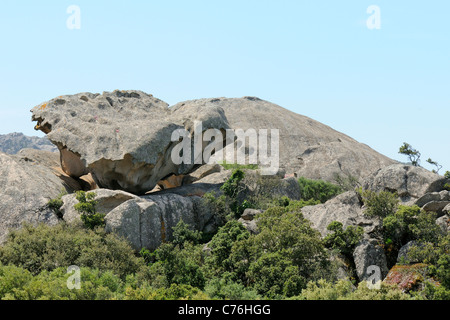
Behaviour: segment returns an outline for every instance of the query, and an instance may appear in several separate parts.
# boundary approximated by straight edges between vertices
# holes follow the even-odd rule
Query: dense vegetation
[[[173,230],[172,239],[153,251],[145,249],[135,253],[126,240],[105,232],[103,226],[103,216],[96,211],[94,197],[88,193],[77,193],[78,204],[76,208],[84,218],[84,224],[76,225],[61,224],[54,226],[40,225],[36,226],[24,225],[22,229],[10,233],[8,240],[0,249],[0,299],[206,299],[399,299],[450,299],[450,237],[442,233],[435,223],[435,215],[421,211],[418,207],[400,206],[396,195],[386,192],[359,191],[368,216],[377,217],[382,221],[380,233],[387,256],[396,257],[400,247],[412,240],[418,241],[409,258],[427,265],[429,278],[439,282],[438,286],[424,279],[424,288],[419,291],[403,292],[397,287],[383,283],[380,289],[369,289],[365,283],[358,284],[347,280],[338,279],[339,255],[351,261],[354,248],[362,238],[362,227],[343,227],[342,223],[334,222],[328,226],[330,233],[324,240],[303,216],[302,208],[307,205],[315,205],[326,201],[342,192],[344,188],[325,182],[299,178],[302,200],[296,201],[283,197],[265,195],[264,199],[245,197],[245,172],[236,168],[231,177],[223,186],[221,195],[207,194],[204,198],[205,205],[211,206],[222,219],[222,225],[214,235],[206,235],[193,230],[182,219]],[[237,220],[245,208],[261,208],[265,210],[257,219],[258,233],[251,233]],[[66,269],[73,264],[81,268],[81,289],[70,290],[67,285],[71,275]],[[57,210],[60,203],[56,198],[54,203]]]

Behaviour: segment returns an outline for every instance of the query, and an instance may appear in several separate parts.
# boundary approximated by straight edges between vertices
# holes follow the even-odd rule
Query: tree
[[[106,214],[98,213],[96,210],[97,201],[95,201],[96,194],[92,192],[88,193],[81,191],[76,191],[76,199],[80,202],[74,205],[74,209],[81,214],[81,219],[87,228],[94,229],[98,226],[103,226],[105,222],[104,219]]]
[[[401,147],[400,146],[399,153],[407,156],[413,166],[420,166],[420,160],[421,154],[418,150],[414,149],[411,145],[405,142],[404,143]]]
[[[430,158],[428,158],[427,162],[432,165],[435,166],[436,166],[437,170],[433,170],[433,172],[438,174],[441,169],[442,169],[442,164],[441,166],[438,162],[434,161]]]

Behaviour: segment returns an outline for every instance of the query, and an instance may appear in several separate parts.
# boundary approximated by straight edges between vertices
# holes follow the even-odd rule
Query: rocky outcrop
[[[20,150],[25,149],[33,149],[53,152],[57,151],[57,147],[49,141],[47,137],[31,137],[27,136],[22,133],[16,133],[18,132],[4,135],[0,135],[0,151],[9,154],[17,154]]]
[[[373,274],[374,270],[379,270],[381,278],[378,280],[382,280],[385,278],[389,271],[387,264],[386,256],[383,249],[376,241],[368,240],[362,240],[356,247],[353,254],[354,261],[356,268],[356,272],[358,277],[360,281],[364,281],[369,279]]]
[[[313,179],[321,179],[333,182],[336,174],[343,176],[351,175],[358,178],[367,176],[373,171],[396,162],[378,153],[366,145],[360,143],[342,133],[338,132],[327,126],[314,120],[287,110],[275,104],[253,97],[245,97],[243,98],[228,98],[202,99],[182,102],[171,108],[176,109],[183,106],[199,106],[218,107],[223,109],[231,128],[247,130],[251,128],[256,130],[263,129],[278,129],[280,133],[280,167],[288,174],[294,174]]]
[[[137,196],[127,192],[102,189],[93,191],[96,195],[95,199],[97,202],[96,211],[105,215],[106,231],[115,233],[126,238],[131,244],[134,249],[138,251],[143,248],[154,250],[163,242],[172,240],[172,229],[181,219],[196,230],[207,232],[214,232],[218,227],[220,222],[213,213],[203,203],[202,198],[195,196],[182,196],[170,193],[155,195]],[[61,210],[63,214],[63,219],[69,223],[77,223],[81,220],[79,213],[74,209],[74,205],[78,202],[73,194],[62,197],[64,204]]]
[[[189,172],[194,166],[194,152],[192,152],[191,163],[179,165],[172,162],[171,153],[178,142],[171,142],[172,133],[179,129],[187,129],[193,136],[195,120],[202,122],[202,131],[211,128],[225,131],[229,127],[222,108],[207,105],[181,106],[175,109],[169,109],[166,103],[141,91],[116,91],[99,94],[81,93],[75,95],[58,97],[33,108],[33,121],[37,121],[36,128],[46,133],[48,138],[59,148],[61,156],[61,165],[64,172],[73,177],[78,178],[90,172],[99,187],[130,192],[137,194],[143,194],[153,189],[159,181],[173,174],[180,175]],[[204,142],[200,147],[201,151],[208,145]]]
[[[186,129],[192,133],[195,121],[202,121],[204,130],[212,128],[224,131],[228,128],[247,130],[251,128],[257,131],[261,129],[278,129],[280,133],[280,172],[330,181],[335,178],[336,174],[363,177],[375,170],[395,162],[366,146],[318,122],[257,98],[247,97],[236,99],[204,99],[182,102],[170,108],[166,103],[141,91],[117,91],[100,94],[82,93],[69,96],[61,96],[32,108],[33,120],[37,122],[36,129],[43,131],[58,148],[61,155],[61,165],[64,172],[70,176],[77,178],[90,173],[99,187],[141,194],[151,191],[158,182],[172,175],[187,175],[194,169],[194,165],[175,165],[169,155],[177,143],[171,142],[171,134],[178,129]],[[249,154],[257,151],[247,147]]]
[[[395,164],[376,171],[376,172],[366,178],[363,184],[363,188],[372,190],[377,192],[382,191],[387,191],[396,192],[403,202],[408,205],[412,204],[427,193],[438,192],[442,190],[446,181],[446,179],[421,167],[401,164]]]
[[[366,238],[368,237],[380,227],[380,220],[375,218],[369,218],[364,215],[363,205],[361,202],[357,193],[353,191],[349,191],[342,194],[326,202],[326,203],[313,206],[309,206],[302,208],[302,212],[305,218],[312,222],[312,226],[320,232],[324,238],[330,231],[327,230],[328,225],[335,221],[341,222],[344,229],[350,226],[360,226],[364,228]]]
[[[47,205],[49,200],[55,198],[63,191],[73,192],[73,187],[79,186],[77,182],[66,176],[58,177],[58,173],[55,171],[59,161],[57,153],[25,149],[20,151],[18,155],[8,155],[0,152],[0,184],[2,187],[0,190],[0,243],[5,241],[10,229],[20,228],[23,222],[34,224],[43,223],[51,225],[58,223],[58,219],[54,212]]]
[[[241,217],[238,221],[239,222],[252,234],[258,234],[259,232],[257,224],[257,216],[263,212],[261,210],[251,209],[245,209]]]

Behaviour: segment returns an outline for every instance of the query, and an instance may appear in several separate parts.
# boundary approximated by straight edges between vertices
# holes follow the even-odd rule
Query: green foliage
[[[410,162],[413,166],[420,166],[420,160],[421,154],[418,150],[414,149],[411,145],[405,142],[404,143],[399,149],[399,153],[407,156]]]
[[[154,253],[154,261],[151,265],[145,276],[155,287],[169,287],[173,284],[184,285],[188,285],[202,289],[204,288],[205,282],[205,277],[201,269],[202,261],[202,252],[200,246],[195,246],[189,242],[185,242],[183,248],[172,243],[163,243]]]
[[[174,245],[178,245],[182,247],[184,246],[185,242],[189,242],[193,244],[198,244],[202,239],[202,233],[196,230],[192,230],[192,228],[181,219],[175,227],[173,227],[173,231],[172,235],[173,239],[172,242]]]
[[[222,185],[221,189],[224,193],[227,196],[232,199],[236,199],[238,195],[243,189],[241,182],[244,178],[245,177],[245,173],[241,170],[239,169],[235,169],[232,174],[230,178]]]
[[[74,205],[74,209],[81,214],[81,219],[86,227],[93,230],[97,227],[104,226],[105,222],[104,220],[105,214],[98,213],[96,210],[97,201],[95,201],[96,194],[92,192],[88,193],[81,191],[76,191],[76,199],[80,202]]]
[[[362,227],[348,226],[344,232],[343,224],[337,221],[334,221],[326,228],[333,233],[328,234],[324,240],[326,247],[337,250],[344,255],[350,257],[352,256],[354,248],[361,239],[364,232]]]
[[[440,237],[437,243],[429,242],[422,243],[412,248],[411,249],[408,254],[411,258],[422,262],[430,265],[429,269],[431,274],[436,276],[443,286],[448,290],[450,290],[450,234]]]
[[[446,174],[445,172],[444,176],[446,179],[450,179],[450,171],[446,171]]]
[[[79,227],[62,224],[54,226],[40,225],[36,227],[25,225],[19,230],[10,232],[6,243],[0,249],[0,262],[6,265],[14,265],[29,270],[34,276],[45,270],[51,271],[59,267],[74,265],[97,269],[101,271],[110,271],[120,277],[124,277],[128,274],[136,272],[141,267],[145,265],[142,259],[136,257],[133,250],[127,242],[113,234],[107,234],[103,231],[96,232]]]
[[[389,239],[392,241],[396,248],[398,248],[413,240],[418,240],[436,242],[438,237],[441,233],[439,226],[436,223],[436,214],[423,211],[417,206],[399,206],[398,210],[394,213],[387,216],[383,219],[383,230],[385,239]]]
[[[205,293],[212,299],[240,300],[258,300],[263,298],[253,289],[245,287],[242,283],[236,282],[228,278],[227,275],[223,275],[221,278],[214,278],[208,282],[205,288]]]
[[[233,271],[233,262],[230,258],[232,248],[235,243],[249,238],[250,234],[249,233],[242,224],[235,220],[231,220],[218,230],[217,234],[212,239],[208,246],[211,250],[210,255],[206,257],[206,263],[212,275],[216,276],[227,271]]]
[[[330,199],[343,192],[343,190],[339,186],[320,180],[313,180],[307,179],[301,176],[298,180],[300,186],[300,190],[301,198],[306,201],[311,200],[315,200],[324,203]]]
[[[432,170],[433,172],[438,174],[440,170],[441,170],[443,166],[438,163],[439,162],[434,161],[430,158],[428,158],[427,160],[427,164],[428,163],[436,167],[436,170]]]
[[[384,191],[376,192],[369,190],[362,190],[360,187],[359,193],[366,207],[365,214],[369,216],[375,216],[379,217],[384,218],[390,215],[394,214],[397,209],[399,203],[398,196],[394,193],[388,191]]]
[[[226,170],[237,170],[235,169],[243,170],[247,169],[248,170],[256,170],[258,169],[258,165],[256,164],[251,164],[243,165],[232,163],[227,163],[226,161],[222,161],[224,162],[218,163]]]
[[[380,289],[369,288],[366,282],[361,282],[355,289],[350,281],[344,280],[340,280],[334,283],[322,279],[316,282],[309,282],[306,289],[302,291],[302,293],[295,299],[304,300],[381,300],[412,300],[411,296],[403,292],[394,286],[387,285],[382,281]]]
[[[64,218],[63,217],[63,215],[60,209],[63,205],[62,197],[68,193],[64,190],[61,191],[61,192],[56,198],[49,200],[47,204],[49,208],[53,210],[56,216],[60,219]]]

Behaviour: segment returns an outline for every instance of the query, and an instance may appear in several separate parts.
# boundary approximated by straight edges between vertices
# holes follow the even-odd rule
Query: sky
[[[28,135],[44,136],[34,130],[30,111],[34,106],[58,96],[68,94],[122,90],[142,90],[172,105],[182,101],[201,98],[255,96],[314,119],[350,136],[394,160],[407,161],[405,156],[398,154],[399,147],[406,141],[422,153],[422,166],[432,169],[424,160],[431,158],[444,166],[440,174],[450,169],[450,0],[413,1],[352,0],[334,1],[269,0],[137,1],[66,0],[44,1],[2,0],[0,11],[0,34],[2,43],[0,53],[0,115],[2,122],[0,133],[22,132]]]

